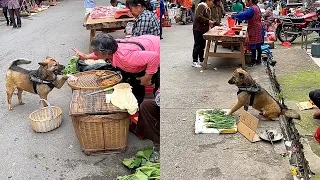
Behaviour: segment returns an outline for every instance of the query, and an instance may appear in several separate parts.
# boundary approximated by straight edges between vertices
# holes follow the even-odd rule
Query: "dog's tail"
[[[15,59],[17,60],[13,60],[9,66],[9,68],[14,67],[12,66],[17,66],[23,64],[30,64],[31,62],[31,61],[24,59]]]
[[[300,120],[301,118],[300,114],[296,111],[291,109],[282,109],[282,113],[280,114],[282,114],[289,118],[296,119]]]

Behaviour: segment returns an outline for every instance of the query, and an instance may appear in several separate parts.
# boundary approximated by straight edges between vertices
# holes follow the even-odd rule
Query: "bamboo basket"
[[[128,113],[118,113],[116,114],[102,115],[98,115],[90,116],[92,115],[76,116],[71,116],[72,121],[75,132],[78,139],[82,148],[87,155],[90,155],[91,152],[102,152],[111,151],[124,152],[126,148],[129,130],[130,117]]]
[[[124,152],[126,148],[129,131],[130,116],[126,110],[119,109],[111,104],[112,103],[107,104],[105,98],[105,94],[103,93],[87,96],[85,96],[93,90],[75,90],[73,92],[72,101],[70,105],[70,115],[75,132],[75,133],[84,152],[88,155],[92,153],[105,153]]]
[[[40,99],[40,104],[43,100],[48,106],[49,107],[44,107],[31,113],[29,117],[29,119],[31,123],[31,125],[34,131],[39,132],[48,132],[57,128],[61,125],[62,119],[62,111],[59,107],[51,106],[48,101],[47,101],[44,99]]]
[[[107,70],[91,70],[93,71],[88,71],[79,73],[74,75],[74,76],[78,78],[76,82],[68,81],[70,80],[67,81],[69,86],[74,90],[98,90],[103,89],[114,86],[122,81],[122,75],[120,74],[116,75],[108,80],[108,84],[103,86],[102,86],[97,82],[100,76],[102,75],[96,75],[100,73],[100,74],[104,73],[104,75],[110,75],[114,73],[116,73],[115,72]]]

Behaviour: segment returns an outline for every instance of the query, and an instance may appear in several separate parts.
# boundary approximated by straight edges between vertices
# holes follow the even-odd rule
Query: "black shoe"
[[[15,25],[13,25],[13,28],[17,28],[17,26]]]
[[[261,61],[256,61],[256,64],[259,65],[261,64]]]
[[[21,25],[19,25],[16,27],[21,28]]]
[[[10,26],[13,26],[13,24],[14,23],[10,22]]]
[[[250,63],[245,66],[249,67],[253,67],[256,66],[256,65],[255,61],[254,63]]]
[[[10,24],[8,20],[7,22],[7,26],[11,25]]]

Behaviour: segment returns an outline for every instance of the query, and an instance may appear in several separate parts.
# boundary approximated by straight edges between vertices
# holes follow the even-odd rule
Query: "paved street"
[[[206,108],[230,108],[236,101],[236,96],[237,88],[226,83],[231,78],[233,70],[240,65],[240,60],[215,58],[210,58],[211,65],[209,65],[207,70],[200,72],[200,69],[191,67],[192,58],[191,57],[193,42],[192,29],[192,25],[174,25],[164,30],[164,40],[161,41],[161,65],[162,73],[161,80],[162,91],[161,128],[162,158],[162,172],[161,177],[165,179],[170,179],[170,178],[190,180],[194,179],[205,180],[210,179],[221,180],[237,178],[243,180],[263,179],[268,180],[287,180],[292,178],[289,168],[289,163],[287,158],[283,158],[279,154],[285,152],[283,142],[275,143],[275,152],[270,144],[263,142],[251,143],[239,133],[230,135],[203,134],[195,135],[194,130],[195,113],[197,109]],[[263,66],[251,69],[248,69],[255,80],[267,89],[270,89],[269,81]],[[267,128],[272,128],[279,129],[279,122],[263,121],[259,121],[259,127],[258,131]],[[257,111],[250,111],[256,115]],[[226,49],[221,49],[224,51],[231,51]],[[212,69],[217,67],[217,71]]]
[[[0,179],[25,180],[79,180],[113,180],[119,175],[125,175],[130,173],[121,163],[123,159],[134,156],[137,151],[153,144],[148,140],[140,140],[130,133],[127,151],[121,154],[87,156],[83,153],[74,132],[69,114],[69,106],[71,99],[71,88],[66,84],[60,90],[54,89],[49,95],[48,99],[52,104],[61,108],[63,112],[63,124],[57,129],[48,133],[36,133],[32,130],[28,117],[30,113],[39,108],[38,96],[27,93],[23,94],[25,105],[15,107],[14,111],[8,111],[4,83],[5,72],[10,61],[20,57],[32,60],[32,64],[23,67],[36,70],[38,62],[44,60],[47,55],[51,56],[66,64],[74,53],[70,48],[75,47],[81,51],[88,52],[89,32],[82,26],[84,10],[82,0],[62,0],[58,5],[27,19],[23,19],[21,29],[13,29],[4,25],[4,18],[0,16],[0,60],[2,65],[0,69],[0,85],[0,118],[2,122],[0,129],[0,152],[1,156],[0,167]],[[192,25],[180,25],[174,24],[169,28],[164,28],[161,43],[161,163],[161,179],[168,180],[292,180],[288,157],[282,157],[280,154],[285,152],[284,142],[276,142],[273,148],[270,143],[264,142],[251,143],[239,133],[219,135],[215,134],[205,134],[195,135],[194,130],[195,113],[197,109],[212,108],[231,108],[236,101],[237,88],[227,83],[236,67],[240,67],[240,60],[232,59],[210,58],[207,70],[200,72],[201,69],[191,67],[192,60],[191,56],[193,44]],[[272,51],[277,61],[277,75],[283,75],[289,72],[304,70],[314,70],[319,67],[301,50],[297,47],[286,49],[278,47]],[[253,78],[271,93],[270,81],[265,73],[265,67],[263,65],[248,69]],[[280,130],[279,122],[263,120],[259,122],[258,132],[270,128]],[[314,156],[310,147],[306,146],[312,165],[317,165],[318,159]],[[124,37],[123,31],[117,31],[110,34],[116,37]],[[98,0],[97,5],[107,5],[109,1]],[[254,109],[248,109],[253,114],[261,118]],[[218,51],[230,52],[230,50],[219,47]],[[14,106],[18,103],[16,95],[13,99]]]
[[[85,180],[114,179],[119,175],[125,175],[130,173],[121,163],[124,158],[128,158],[135,155],[138,150],[142,149],[146,146],[152,145],[149,140],[140,141],[133,134],[129,133],[128,147],[126,153],[120,154],[92,156],[87,156],[82,152],[78,141],[75,135],[69,115],[69,106],[71,99],[71,88],[66,83],[60,90],[55,89],[50,93],[48,99],[52,104],[61,108],[63,112],[63,124],[57,129],[48,133],[35,133],[32,129],[28,118],[29,114],[39,108],[38,102],[39,98],[35,95],[24,93],[23,98],[26,104],[22,106],[16,106],[13,111],[8,111],[7,107],[4,83],[5,72],[10,61],[20,57],[32,60],[32,64],[23,67],[36,70],[38,62],[44,60],[47,55],[52,56],[64,64],[66,64],[74,53],[70,48],[75,47],[81,51],[88,52],[89,36],[89,32],[82,26],[84,11],[82,0],[68,0],[61,1],[58,5],[27,19],[22,19],[22,29],[15,29],[5,26],[4,21],[0,21],[0,61],[2,65],[0,68],[0,82],[1,86],[0,91],[0,117],[2,124],[0,127],[0,139],[1,143],[0,150],[1,157],[0,166],[0,179],[27,180],[63,179],[68,180],[73,180],[78,179]],[[119,31],[111,34],[117,37],[123,37],[123,31]],[[106,5],[109,1],[98,0],[97,5]],[[14,106],[18,103],[16,95],[13,99]],[[0,16],[1,20],[5,19]]]

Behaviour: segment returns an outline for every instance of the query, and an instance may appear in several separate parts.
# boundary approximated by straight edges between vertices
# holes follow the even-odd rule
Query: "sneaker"
[[[203,67],[197,62],[193,62],[192,65],[192,67],[201,68]]]

